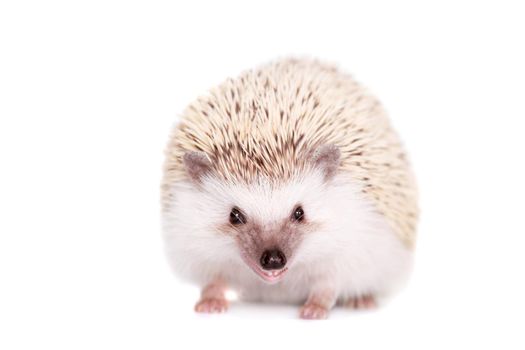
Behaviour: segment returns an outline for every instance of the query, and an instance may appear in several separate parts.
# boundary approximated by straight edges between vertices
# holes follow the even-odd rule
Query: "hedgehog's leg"
[[[323,289],[317,289],[310,292],[310,294],[305,303],[300,309],[300,317],[303,319],[325,319],[328,317],[329,311],[336,303],[336,297],[335,290],[331,288],[325,288]]]
[[[367,295],[362,295],[357,297],[353,297],[348,299],[344,302],[344,306],[355,309],[371,309],[376,307],[377,305],[376,301],[374,296],[370,294],[365,294]]]
[[[220,280],[216,280],[203,288],[201,293],[201,297],[195,306],[195,311],[201,313],[220,313],[225,312],[228,308],[228,302],[225,296],[226,286],[224,282]]]

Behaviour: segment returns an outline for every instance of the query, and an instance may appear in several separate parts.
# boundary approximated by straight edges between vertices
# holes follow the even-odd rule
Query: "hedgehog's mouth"
[[[274,284],[282,280],[285,274],[289,270],[286,266],[280,269],[272,270],[264,270],[256,263],[251,259],[243,254],[241,254],[243,260],[251,269],[253,271],[265,282],[270,284]]]

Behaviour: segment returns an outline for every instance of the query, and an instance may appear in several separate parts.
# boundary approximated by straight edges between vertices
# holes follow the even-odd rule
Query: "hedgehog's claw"
[[[221,298],[204,298],[199,301],[195,306],[195,311],[199,313],[223,313],[227,311],[228,307],[228,300]]]
[[[328,316],[329,311],[327,308],[317,304],[313,303],[306,303],[301,307],[300,312],[300,318],[309,320],[313,320],[326,319]]]

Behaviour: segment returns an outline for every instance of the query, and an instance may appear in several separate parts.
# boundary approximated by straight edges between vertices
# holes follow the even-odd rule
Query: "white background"
[[[511,349],[525,347],[525,289],[524,160],[525,140],[525,12],[518,2],[377,1],[255,2],[96,1],[1,1],[0,14],[0,349],[185,349],[203,346],[234,349],[375,348],[471,348],[477,346]],[[415,270],[410,284],[402,293],[376,312],[359,313],[336,309],[327,322],[298,321],[296,307],[234,304],[227,315],[207,317],[192,313],[199,292],[196,287],[179,284],[165,262],[159,225],[159,185],[164,146],[173,123],[186,104],[225,78],[262,63],[291,54],[316,57],[338,64],[377,94],[386,107],[411,156],[420,186],[422,212]]]

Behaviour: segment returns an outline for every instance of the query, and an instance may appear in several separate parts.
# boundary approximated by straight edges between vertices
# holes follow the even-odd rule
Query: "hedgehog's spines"
[[[374,202],[378,210],[385,215],[394,229],[405,242],[413,244],[417,217],[416,189],[403,149],[380,104],[348,75],[341,73],[334,67],[311,60],[288,59],[266,65],[256,70],[244,72],[238,79],[230,79],[193,103],[184,112],[180,122],[173,133],[166,152],[165,174],[163,182],[163,202],[165,209],[169,208],[169,187],[171,183],[186,179],[188,175],[182,164],[184,153],[191,151],[205,152],[212,161],[213,173],[224,180],[249,183],[263,177],[275,182],[285,182],[311,165],[309,155],[319,147],[329,144],[337,145],[341,153],[339,172],[348,174],[362,189],[363,194]]]

